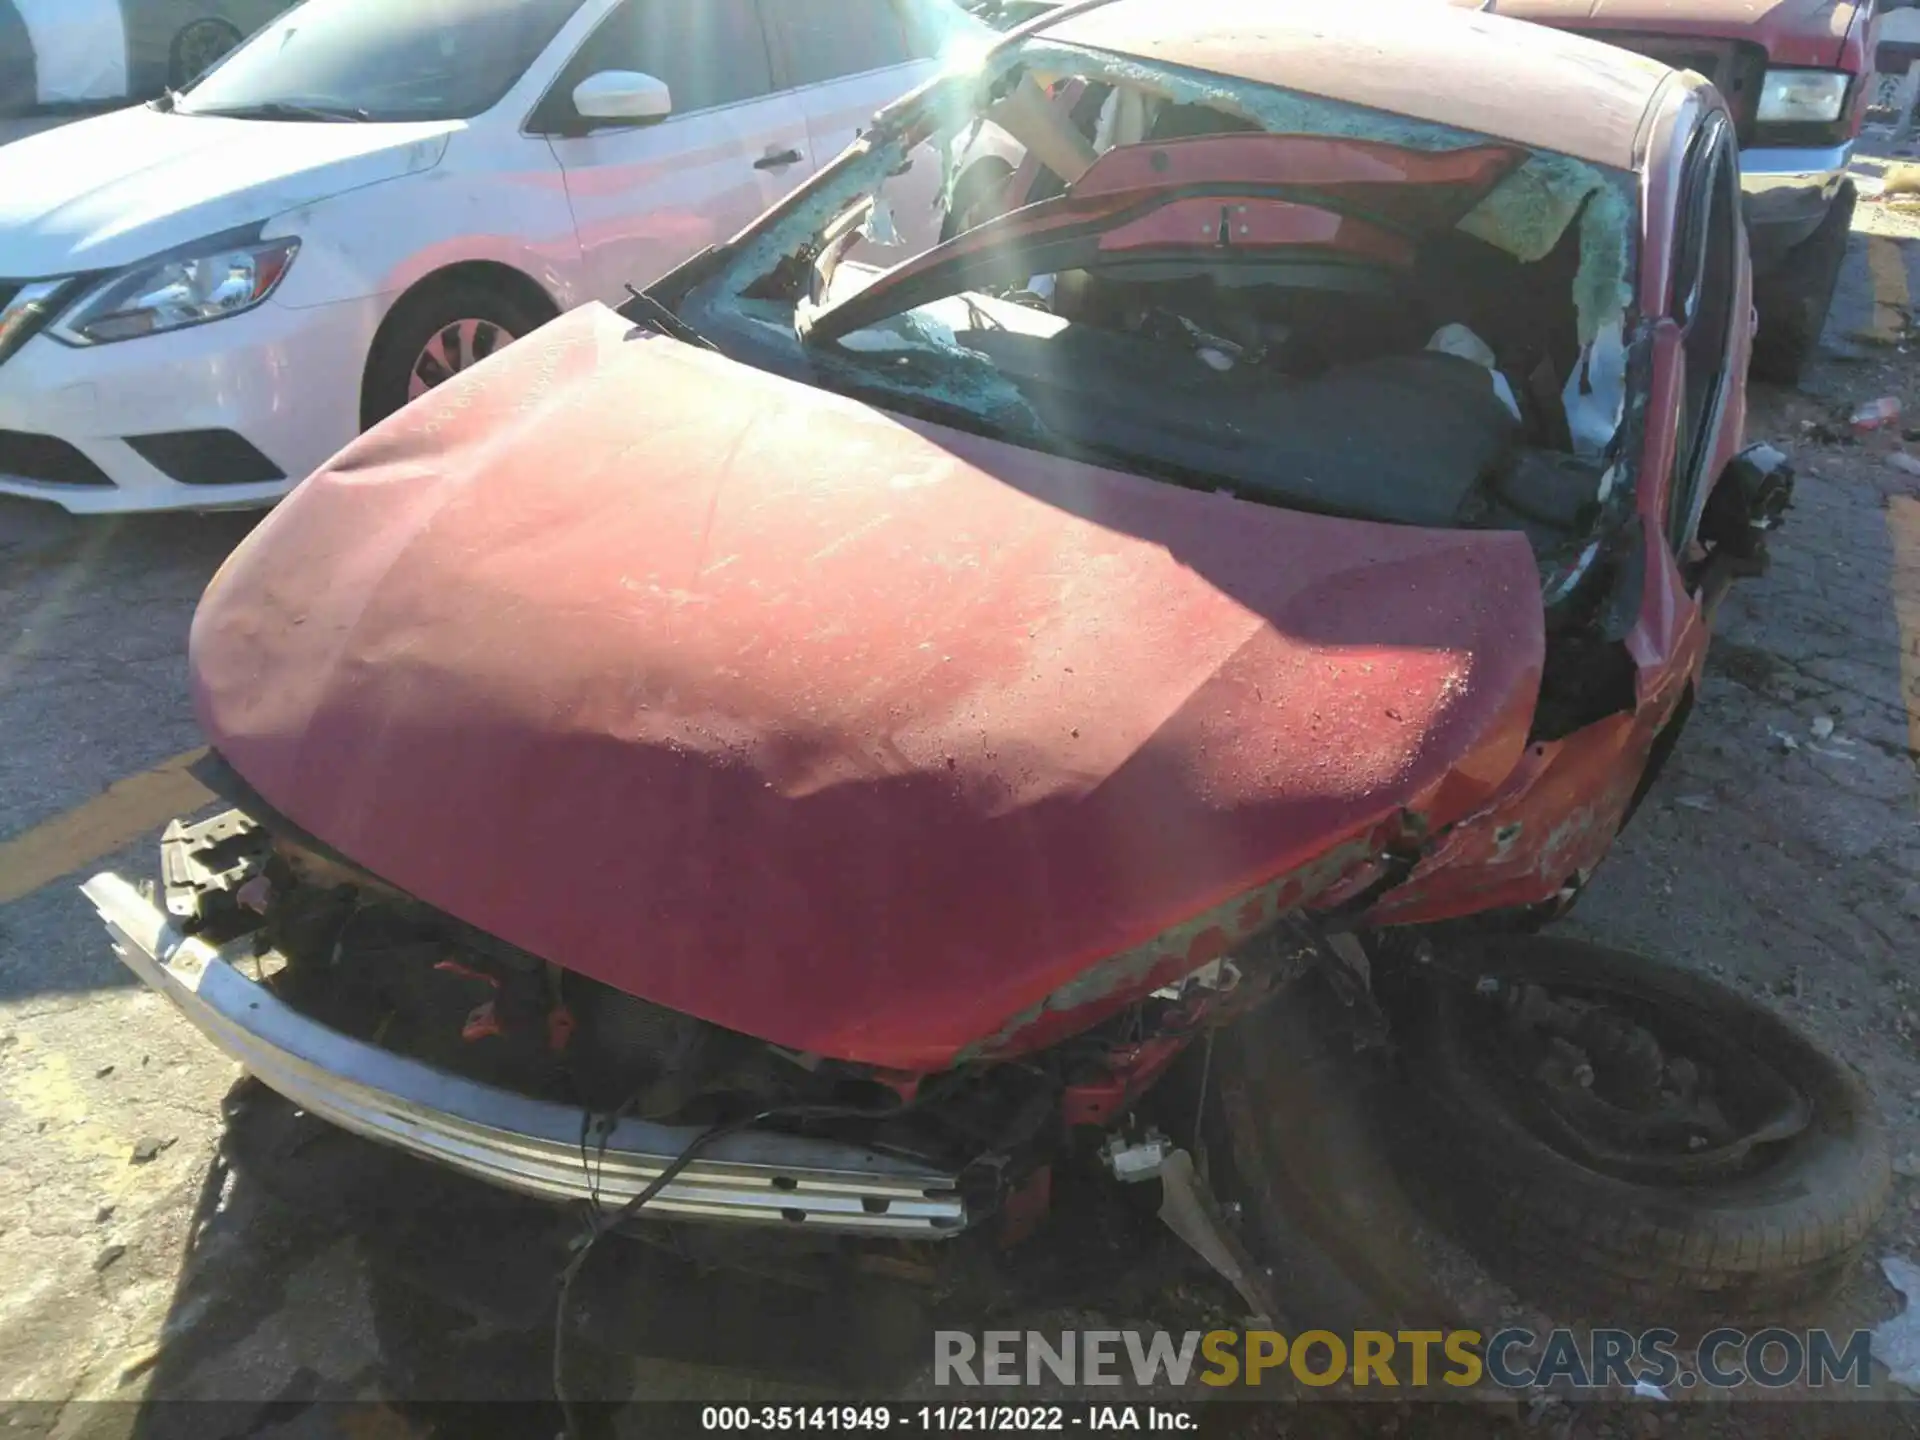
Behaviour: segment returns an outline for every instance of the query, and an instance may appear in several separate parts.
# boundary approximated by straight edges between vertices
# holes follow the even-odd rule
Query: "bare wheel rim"
[[[448,379],[510,344],[515,336],[497,322],[472,318],[453,321],[438,330],[428,339],[410,369],[408,400],[417,399]]]

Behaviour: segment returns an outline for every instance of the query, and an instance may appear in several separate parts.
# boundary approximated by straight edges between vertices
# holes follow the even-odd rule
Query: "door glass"
[[[554,92],[570,111],[572,89],[593,74],[610,70],[639,71],[666,82],[676,116],[766,96],[774,89],[766,41],[753,0],[627,0],[601,24],[569,65]]]
[[[774,0],[765,7],[769,22],[775,30],[787,63],[789,85],[798,87],[906,64],[915,57],[903,19],[893,0]]]

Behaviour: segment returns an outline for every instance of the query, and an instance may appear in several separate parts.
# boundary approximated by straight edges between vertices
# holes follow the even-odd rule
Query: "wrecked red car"
[[[1308,992],[1389,1036],[1436,1110],[1425,1131],[1480,1158],[1458,1181],[1540,1236],[1582,1221],[1542,1199],[1554,1183],[1612,1208],[1557,1273],[1672,1290],[1776,1298],[1845,1268],[1885,1189],[1885,1150],[1858,1082],[1735,992],[1591,948],[1523,937],[1579,894],[1686,721],[1717,597],[1757,566],[1792,485],[1780,456],[1740,450],[1752,308],[1733,121],[1700,78],[1540,27],[1433,6],[1378,16],[1240,0],[1106,0],[1063,7],[883,112],[858,143],[755,225],[615,311],[589,305],[435,390],[343,451],[248,537],[209,587],[191,634],[192,683],[229,813],[168,831],[160,899],[113,875],[86,886],[128,964],[269,1087],[339,1125],[498,1184],[639,1222],[750,1221],[797,1231],[930,1240],[1042,1212],[1053,1168],[1083,1163],[1184,1188],[1215,1260],[1246,1244],[1139,1104],[1177,1062],[1200,1067],[1258,1211],[1262,1166],[1291,1163],[1256,1094]],[[1037,157],[1016,207],[888,270],[865,263],[904,169],[952,161],[991,122]],[[1791,1251],[1711,1243],[1747,1225],[1792,1239]]]

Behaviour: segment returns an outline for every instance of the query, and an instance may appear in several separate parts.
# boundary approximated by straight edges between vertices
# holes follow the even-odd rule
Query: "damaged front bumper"
[[[297,1106],[347,1130],[508,1189],[552,1201],[590,1200],[617,1207],[644,1189],[702,1133],[698,1128],[664,1126],[628,1119],[588,1141],[583,1111],[483,1085],[341,1034],[298,1013],[229,962],[254,952],[250,936],[220,950],[182,932],[159,906],[122,877],[102,873],[82,888],[108,928],[118,954],[140,979],[170,1000],[229,1057]],[[753,1223],[821,1232],[922,1239],[944,1238],[965,1227],[968,1216],[955,1176],[837,1142],[745,1130],[712,1143],[648,1204],[642,1215],[665,1220]]]

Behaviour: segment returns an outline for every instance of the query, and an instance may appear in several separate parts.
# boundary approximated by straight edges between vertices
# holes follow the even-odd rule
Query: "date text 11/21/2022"
[[[1170,1433],[1197,1431],[1199,1418],[1191,1408],[1162,1405],[1049,1404],[1031,1405],[876,1405],[848,1406],[704,1406],[700,1414],[701,1431],[899,1431],[905,1433],[966,1433],[993,1434],[1080,1431],[1148,1431]]]

